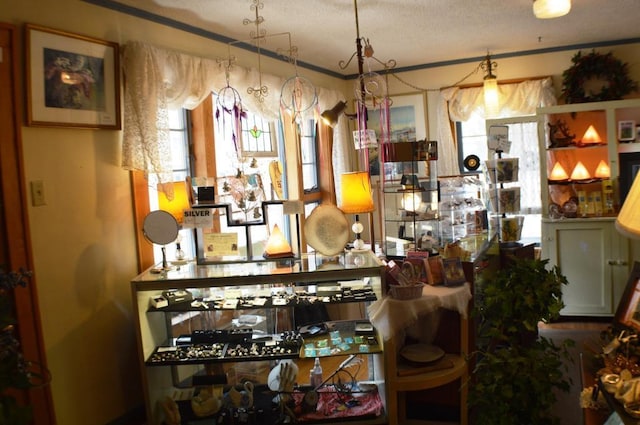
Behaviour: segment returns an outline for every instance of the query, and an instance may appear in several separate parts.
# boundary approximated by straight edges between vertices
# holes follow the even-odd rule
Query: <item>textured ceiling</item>
[[[521,52],[567,47],[576,48],[614,41],[640,41],[640,0],[574,0],[571,12],[564,17],[548,20],[537,20],[532,13],[532,0],[360,0],[357,5],[360,37],[369,40],[375,51],[374,56],[384,62],[394,59],[399,69],[460,60],[481,58],[488,52],[497,57]],[[355,60],[345,69],[340,68],[339,61],[347,62],[356,49],[356,14],[353,0],[261,0],[262,7],[257,11],[264,20],[260,27],[267,35],[263,49],[275,51],[288,46],[288,36],[276,34],[290,33],[292,45],[297,46],[299,63],[342,75],[358,74]],[[252,6],[254,0],[100,0],[100,5],[118,5],[120,10],[155,20],[162,18],[171,25],[184,26],[214,37],[222,36],[224,41],[234,40],[249,41],[256,28],[254,24],[243,24],[243,20],[255,21],[256,14]],[[382,67],[375,63],[370,69],[378,71]]]

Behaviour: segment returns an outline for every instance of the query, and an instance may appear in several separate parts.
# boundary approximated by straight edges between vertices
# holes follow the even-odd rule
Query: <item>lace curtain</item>
[[[148,174],[156,174],[160,182],[171,181],[172,166],[170,152],[168,108],[180,108],[193,109],[212,93],[227,87],[227,81],[223,64],[215,60],[192,56],[178,52],[162,49],[140,42],[129,42],[123,49],[123,66],[125,79],[124,102],[124,130],[122,156],[122,166],[127,169],[143,171]],[[229,72],[229,86],[236,88],[241,97],[244,108],[269,120],[277,120],[281,117],[280,90],[287,79],[262,73],[262,85],[269,87],[269,93],[261,103],[254,95],[246,93],[246,88],[260,86],[260,76],[257,70],[234,66]],[[317,88],[318,102],[314,109],[305,112],[310,115],[330,108],[343,98],[339,91]],[[339,144],[334,143],[334,158],[341,153]],[[333,172],[339,174],[342,170],[337,167]]]
[[[473,113],[484,118],[484,108],[483,87],[466,88],[452,87],[441,90],[438,102],[437,109],[438,136],[439,146],[438,171],[440,175],[455,175],[459,174],[457,146],[454,139],[451,126],[451,121],[467,121]],[[500,104],[499,117],[530,115],[535,114],[536,108],[554,105],[557,103],[551,77],[538,80],[533,80],[512,84],[502,84],[498,85]]]

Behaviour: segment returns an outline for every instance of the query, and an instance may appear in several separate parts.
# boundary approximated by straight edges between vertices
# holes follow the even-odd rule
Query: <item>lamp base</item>
[[[365,246],[365,243],[363,239],[357,238],[352,243],[353,249],[358,250],[364,250]]]

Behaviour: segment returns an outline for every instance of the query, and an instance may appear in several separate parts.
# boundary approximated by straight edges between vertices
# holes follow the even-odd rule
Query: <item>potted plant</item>
[[[557,267],[547,268],[548,260],[539,260],[515,258],[507,267],[501,269],[491,278],[482,279],[476,286],[476,299],[473,314],[477,324],[476,349],[473,359],[475,363],[469,383],[469,402],[474,423],[478,425],[526,425],[559,424],[559,419],[553,416],[551,409],[556,401],[555,390],[569,392],[571,381],[567,376],[568,362],[572,361],[568,350],[575,342],[567,339],[559,345],[547,338],[538,335],[538,323],[551,321],[558,318],[564,305],[562,301],[562,286],[568,283]]]
[[[28,280],[31,276],[31,272],[21,270],[17,272],[6,272],[0,268],[0,425],[21,425],[30,423],[32,412],[30,407],[19,404],[14,395],[16,390],[25,390],[31,388],[35,379],[39,378],[30,369],[30,363],[26,361],[14,333],[15,318],[13,316],[13,302],[12,291],[18,286],[26,286]]]

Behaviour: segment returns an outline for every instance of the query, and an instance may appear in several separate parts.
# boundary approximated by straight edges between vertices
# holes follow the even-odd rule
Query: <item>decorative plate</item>
[[[411,344],[403,347],[400,351],[400,355],[407,360],[418,363],[428,363],[437,361],[444,357],[445,353],[442,349],[434,345],[428,344]]]
[[[332,204],[321,204],[313,210],[305,222],[304,226],[304,230],[308,245],[323,255],[330,256],[336,255],[342,252],[349,239],[350,230],[348,221],[344,213],[336,206]]]

